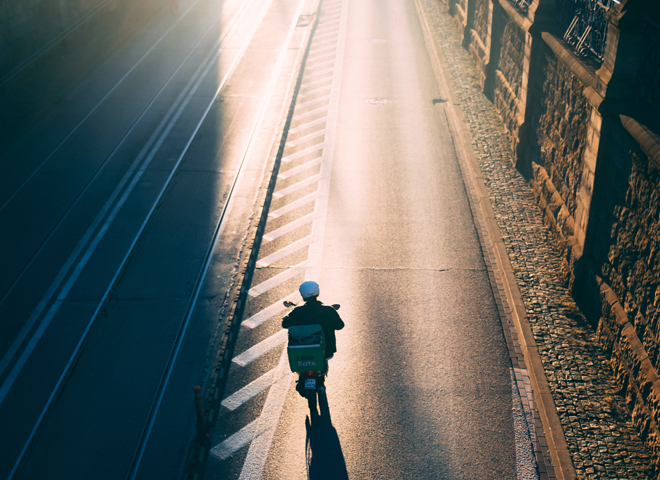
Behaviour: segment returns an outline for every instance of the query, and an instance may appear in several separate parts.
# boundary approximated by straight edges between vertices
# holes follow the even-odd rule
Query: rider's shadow
[[[314,413],[307,417],[305,422],[307,434],[306,443],[307,470],[309,480],[348,480],[348,475],[344,457],[338,435],[332,424],[326,395],[318,395],[320,414]]]

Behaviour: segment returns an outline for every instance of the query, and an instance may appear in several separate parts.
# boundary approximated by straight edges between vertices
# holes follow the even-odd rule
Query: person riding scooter
[[[299,288],[299,292],[305,303],[291,311],[282,321],[282,327],[287,328],[295,326],[310,325],[320,325],[323,331],[323,335],[325,340],[325,355],[326,359],[331,359],[336,351],[336,343],[335,330],[340,330],[345,326],[338,313],[333,307],[324,305],[318,299],[320,291],[319,285],[313,281],[304,281]]]

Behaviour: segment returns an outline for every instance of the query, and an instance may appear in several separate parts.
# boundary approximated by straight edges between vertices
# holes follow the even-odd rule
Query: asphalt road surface
[[[205,380],[214,351],[221,310],[245,246],[245,233],[278,142],[295,82],[302,75],[257,265],[204,478],[335,479],[348,478],[535,479],[526,429],[518,417],[508,353],[443,105],[426,47],[415,2],[400,0],[322,0],[317,23],[309,22],[319,3],[311,0],[182,0],[165,10],[98,68],[59,105],[0,151],[0,426],[0,478],[55,479],[181,478],[195,427],[192,388]],[[296,288],[306,277],[320,282],[322,301],[339,304],[347,328],[337,333],[338,346],[319,411],[313,414],[294,389],[284,350],[283,298],[296,299]],[[312,44],[302,72],[297,71],[309,38]]]
[[[305,71],[274,194],[260,256],[238,342],[205,478],[299,478],[322,479],[361,478],[504,479],[535,478],[529,441],[513,413],[517,398],[512,393],[510,361],[447,121],[414,2],[371,0],[325,0]],[[320,399],[320,412],[309,412],[306,401],[291,387],[294,377],[289,373],[280,321],[285,312],[278,306],[284,298],[296,299],[295,288],[305,278],[319,281],[324,303],[339,303],[346,327],[337,333],[338,352],[331,361],[326,396]]]

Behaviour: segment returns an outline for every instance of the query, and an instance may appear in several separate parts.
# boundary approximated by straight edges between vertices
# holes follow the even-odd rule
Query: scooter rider
[[[305,303],[297,307],[284,317],[282,324],[282,328],[288,328],[292,326],[311,325],[321,325],[325,341],[325,358],[331,359],[336,351],[336,345],[335,330],[340,330],[344,327],[344,323],[341,319],[337,312],[333,307],[324,305],[318,299],[320,291],[319,285],[313,281],[304,281],[299,288],[299,292]]]

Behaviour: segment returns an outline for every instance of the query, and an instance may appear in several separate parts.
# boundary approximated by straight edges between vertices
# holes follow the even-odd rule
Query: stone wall
[[[622,0],[607,13],[608,31],[602,57],[578,55],[561,37],[575,12],[574,2],[547,0],[470,0],[464,11],[474,11],[470,25],[471,39],[467,46],[483,75],[484,94],[492,100],[504,124],[518,168],[528,179],[563,254],[563,276],[586,317],[590,320],[617,376],[617,384],[630,408],[638,431],[653,451],[660,466],[660,312],[660,8],[642,0]]]

